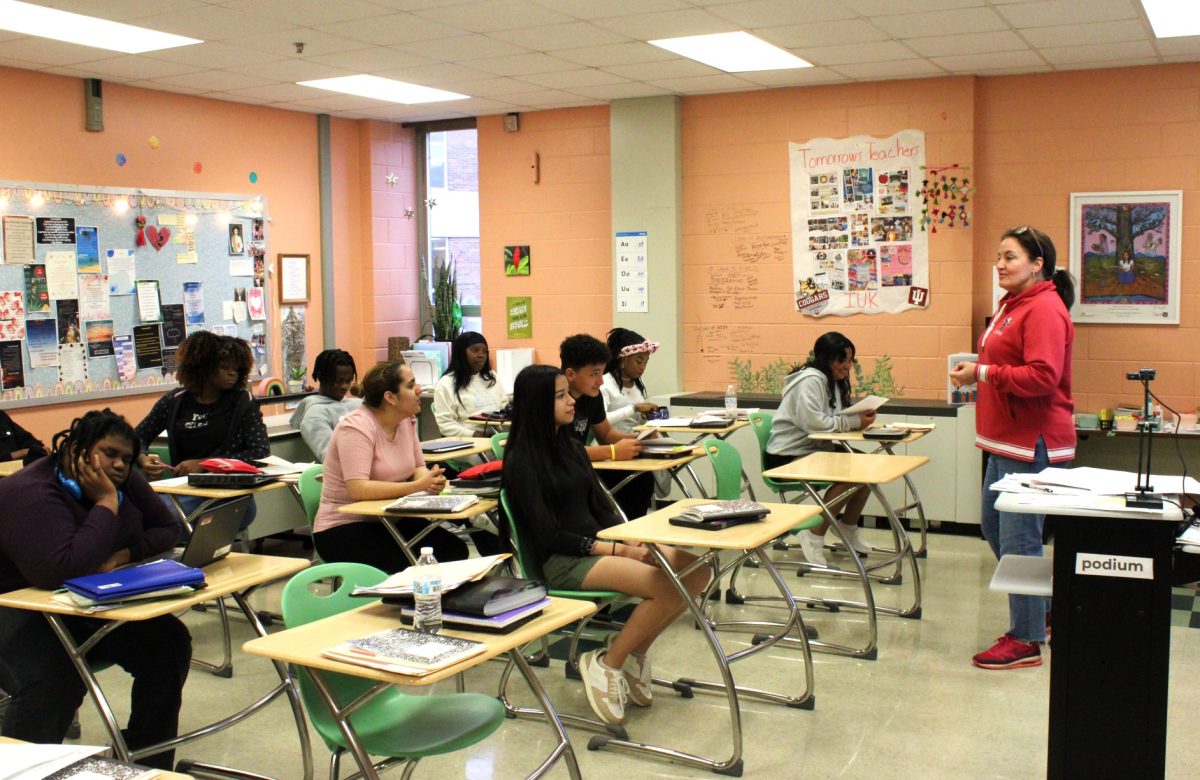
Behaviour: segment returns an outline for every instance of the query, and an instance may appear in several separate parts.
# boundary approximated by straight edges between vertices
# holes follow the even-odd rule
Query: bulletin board
[[[246,339],[252,346],[255,375],[268,375],[267,324],[269,297],[266,283],[267,203],[259,196],[0,181],[0,401],[22,406],[57,402],[61,396],[98,397],[161,391],[164,384],[174,384],[176,348],[189,333],[203,329]]]

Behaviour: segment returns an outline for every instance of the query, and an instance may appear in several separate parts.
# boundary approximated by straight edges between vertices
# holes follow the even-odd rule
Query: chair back
[[[491,446],[495,459],[499,460],[503,460],[504,450],[504,443],[509,435],[509,431],[501,431],[494,434],[491,438]]]
[[[713,468],[716,480],[715,497],[719,500],[736,500],[741,497],[742,487],[742,468],[740,455],[734,446],[727,442],[710,436],[701,443]]]
[[[302,625],[370,603],[367,599],[351,598],[350,594],[355,587],[373,585],[383,581],[387,576],[383,571],[368,565],[350,562],[337,562],[313,566],[294,575],[284,587],[281,598],[281,607],[285,626],[290,628]],[[337,738],[339,728],[306,671],[298,675],[302,697],[307,713],[330,750],[338,750]],[[323,676],[337,700],[342,703],[353,701],[373,685],[371,681],[354,676],[328,673]],[[333,580],[333,591],[327,596],[316,595],[309,589],[313,582]]]
[[[322,488],[320,478],[323,473],[323,464],[316,464],[302,473],[299,479],[298,485],[302,504],[311,530],[319,505]]]
[[[765,460],[770,433],[773,423],[773,415],[761,411],[748,413],[748,419],[754,431],[759,443],[760,465],[760,471],[767,471],[767,466]],[[794,490],[796,486],[765,477],[761,478],[766,486],[782,496],[789,490]]]
[[[516,552],[517,562],[525,578],[546,581],[540,566],[537,562],[529,541],[527,532],[521,529],[520,519],[513,514],[506,490],[501,489],[500,500],[504,515],[507,517],[510,540],[513,548]]]

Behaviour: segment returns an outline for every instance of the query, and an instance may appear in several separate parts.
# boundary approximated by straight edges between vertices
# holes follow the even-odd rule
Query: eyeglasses
[[[1045,254],[1038,238],[1035,230],[1026,225],[1016,228],[1012,231],[1013,235],[1021,235],[1027,232],[1034,240],[1039,252],[1039,256],[1044,260],[1045,258]]]

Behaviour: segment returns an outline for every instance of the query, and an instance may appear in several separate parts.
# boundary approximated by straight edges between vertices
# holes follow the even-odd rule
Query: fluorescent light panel
[[[18,33],[101,49],[131,54],[136,54],[202,43],[201,40],[74,13],[44,7],[16,0],[0,0],[0,28]]]
[[[811,67],[811,63],[743,31],[713,34],[654,40],[649,40],[650,44],[730,73],[790,69]]]
[[[299,85],[390,102],[405,104],[415,104],[467,99],[469,96],[396,80],[362,74],[351,76],[330,78],[298,82]]]
[[[1200,35],[1200,5],[1192,0],[1141,0],[1155,34],[1159,38],[1179,37]]]

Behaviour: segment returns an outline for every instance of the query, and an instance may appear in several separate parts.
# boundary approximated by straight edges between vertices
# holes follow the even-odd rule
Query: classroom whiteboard
[[[159,392],[164,384],[174,384],[174,351],[188,333],[202,328],[240,337],[252,343],[256,374],[268,374],[266,257],[268,217],[265,199],[260,196],[0,181],[0,381],[3,385],[0,403],[43,399],[51,404],[61,396],[112,396],[114,391]],[[156,308],[152,299],[155,286],[159,300]],[[154,359],[155,342],[161,355]]]

